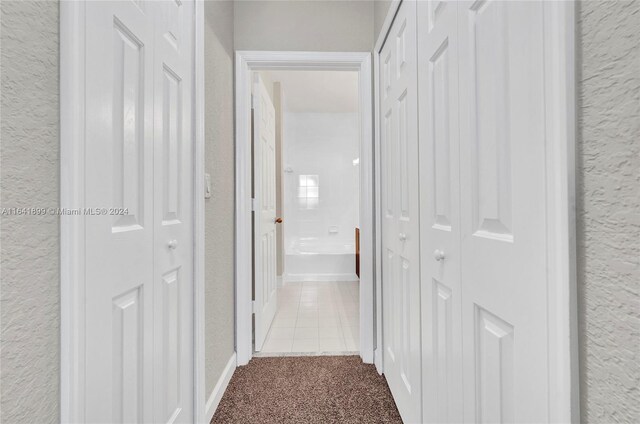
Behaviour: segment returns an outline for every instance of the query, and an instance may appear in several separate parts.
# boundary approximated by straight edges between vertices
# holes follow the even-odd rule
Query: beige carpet
[[[364,365],[358,356],[253,358],[248,365],[237,368],[213,418],[211,423],[241,423],[245,424],[260,423],[397,423],[402,422],[384,377],[380,376],[373,365]]]

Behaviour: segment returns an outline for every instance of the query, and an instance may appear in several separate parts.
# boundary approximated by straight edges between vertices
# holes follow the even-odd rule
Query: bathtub
[[[332,240],[328,241],[315,239],[299,239],[290,243],[285,252],[285,263],[283,280],[287,282],[304,281],[357,281],[358,278],[355,273],[355,242],[351,240],[341,241]]]

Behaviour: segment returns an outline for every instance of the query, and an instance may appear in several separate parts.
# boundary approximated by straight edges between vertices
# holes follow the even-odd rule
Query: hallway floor
[[[384,377],[379,375],[373,365],[363,364],[358,356],[308,356],[303,357],[253,358],[248,365],[237,368],[211,422],[213,424],[225,424],[240,423],[244,424],[295,423],[402,423],[401,419]]]
[[[350,282],[317,282],[285,283],[278,291],[278,309],[260,355],[265,356],[274,356],[278,354],[301,353],[311,354],[316,353],[332,353],[355,352],[359,351],[359,281]]]

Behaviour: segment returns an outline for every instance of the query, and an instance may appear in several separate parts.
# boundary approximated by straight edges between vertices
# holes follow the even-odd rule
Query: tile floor
[[[278,290],[278,310],[266,339],[261,353],[266,354],[349,352],[359,351],[359,282],[320,282],[286,283]]]

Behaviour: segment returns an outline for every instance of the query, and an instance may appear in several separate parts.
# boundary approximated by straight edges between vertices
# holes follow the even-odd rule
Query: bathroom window
[[[301,209],[312,209],[316,208],[319,202],[319,175],[299,175],[298,196],[298,202]]]

